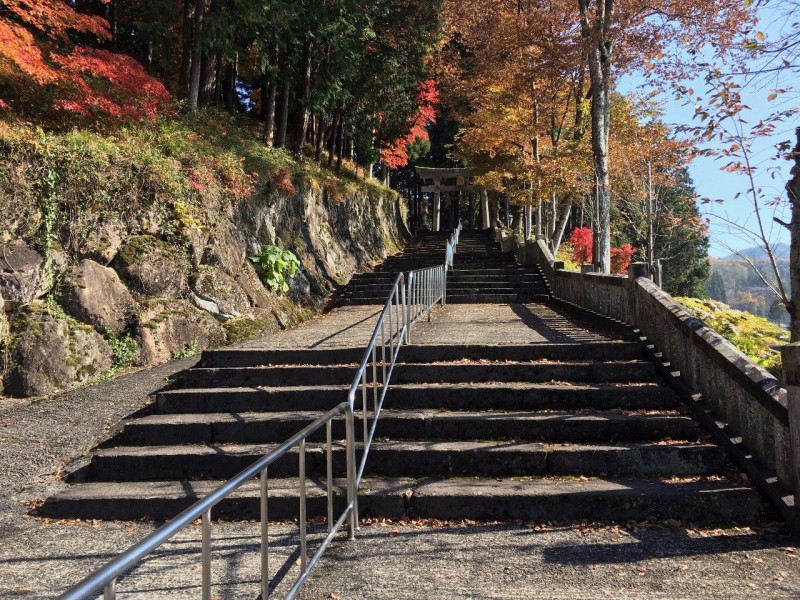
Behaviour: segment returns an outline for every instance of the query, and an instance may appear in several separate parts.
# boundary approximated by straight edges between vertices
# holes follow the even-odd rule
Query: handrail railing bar
[[[356,488],[360,486],[365,468],[368,455],[375,433],[379,416],[382,411],[383,402],[388,391],[388,385],[382,387],[380,398],[376,406],[375,413],[373,417],[368,437],[366,431],[366,418],[365,421],[365,431],[364,446],[362,454],[362,459],[356,475]],[[391,378],[395,365],[396,358],[399,354],[399,346],[389,369],[389,378]]]
[[[305,573],[307,565],[307,531],[306,508],[306,442],[305,438],[299,444],[298,468],[300,489],[299,500],[299,524],[300,546],[300,559],[301,573]]]
[[[371,358],[372,366],[373,394],[374,402],[377,403],[378,388],[377,383],[377,352],[375,347],[373,345],[372,352],[372,360]]]
[[[334,539],[340,528],[349,515],[353,514],[353,505],[349,504],[339,518],[331,531],[321,543],[317,550],[308,563],[306,571],[302,573],[285,597],[286,600],[290,600],[294,598],[303,585],[313,569],[324,553],[330,543]]]
[[[169,521],[155,532],[100,568],[60,596],[58,600],[80,600],[103,589],[112,578],[118,577],[139,563],[142,559],[203,515],[207,511],[284,455],[288,451],[322,427],[326,421],[344,414],[346,422],[352,420],[352,410],[349,402],[342,402],[315,421],[308,425],[284,442],[274,450],[242,471]]]
[[[349,520],[349,539],[354,539],[355,530],[359,528],[357,494],[390,381],[403,343],[410,343],[411,326],[427,312],[430,322],[434,305],[440,300],[446,303],[446,273],[452,263],[460,233],[460,223],[447,242],[445,265],[409,273],[407,282],[403,273],[399,274],[385,304],[348,394],[348,399],[305,427],[273,450],[182,512],[155,532],[88,576],[61,596],[60,600],[80,600],[101,590],[107,600],[115,599],[117,579],[139,563],[142,559],[200,517],[202,522],[202,596],[204,600],[210,599],[211,583],[211,509],[255,476],[260,475],[262,596],[265,600],[269,593],[268,510],[268,467],[294,447],[299,445],[301,573],[286,598],[294,598],[310,572],[345,521]],[[310,561],[307,550],[306,477],[306,440],[324,425],[326,430],[328,534]],[[344,415],[346,432],[347,492],[347,505],[333,526],[332,419]],[[361,463],[356,470],[354,426],[355,396],[360,382],[362,386],[362,406],[364,425],[364,445]],[[373,372],[373,419],[370,427],[368,417],[367,367],[371,361]],[[377,369],[377,343],[380,336],[383,381],[378,392]],[[389,349],[389,359],[387,363],[387,344]]]
[[[366,445],[368,434],[368,412],[367,389],[366,368],[362,373],[362,409],[363,431],[363,436],[364,444],[363,455],[365,459],[368,448]]]
[[[326,475],[327,497],[327,524],[329,534],[332,530],[333,524],[333,471],[332,448],[332,421],[326,422],[326,460],[327,464]]]

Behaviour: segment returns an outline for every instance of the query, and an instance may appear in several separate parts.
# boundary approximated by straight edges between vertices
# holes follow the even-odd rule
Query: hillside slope
[[[298,323],[323,307],[328,293],[356,272],[398,250],[403,242],[399,198],[393,191],[350,175],[341,176],[263,145],[257,129],[245,120],[213,112],[200,119],[160,121],[130,127],[109,135],[77,129],[66,133],[46,133],[25,123],[0,123],[0,297],[5,300],[6,316],[0,311],[0,342],[4,347],[3,375],[6,393],[18,396],[42,395],[102,376],[131,364],[154,364],[216,345],[253,337]],[[264,285],[269,273],[258,274],[250,257],[263,255],[265,259],[290,250],[299,259],[300,271],[288,280],[288,291]]]

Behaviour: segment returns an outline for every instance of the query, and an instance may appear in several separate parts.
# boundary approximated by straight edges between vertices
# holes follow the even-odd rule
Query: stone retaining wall
[[[631,325],[639,329],[689,385],[703,396],[719,419],[724,420],[756,457],[770,469],[774,469],[781,484],[791,490],[795,487],[790,440],[787,392],[783,384],[751,360],[721,336],[712,330],[647,278],[574,272],[563,269],[563,263],[556,262],[545,243],[539,240],[516,250],[519,262],[539,265],[549,283],[552,295],[556,298]]]

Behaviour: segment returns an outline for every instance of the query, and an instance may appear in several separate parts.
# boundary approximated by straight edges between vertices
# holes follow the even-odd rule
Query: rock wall
[[[46,249],[40,239],[0,238],[0,343],[3,347],[3,393],[20,397],[47,394],[109,374],[131,364],[157,364],[213,346],[255,338],[300,323],[325,305],[328,294],[353,275],[401,249],[405,227],[399,219],[399,197],[389,190],[359,191],[344,199],[311,181],[298,185],[299,192],[291,198],[268,189],[236,203],[218,203],[189,214],[154,206],[146,213],[81,215],[92,227],[65,221]],[[263,245],[273,245],[294,252],[301,262],[300,272],[290,280],[288,293],[271,290],[262,283],[248,257],[259,254]]]

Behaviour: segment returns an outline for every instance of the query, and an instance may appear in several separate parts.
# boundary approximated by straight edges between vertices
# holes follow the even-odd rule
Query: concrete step
[[[426,363],[397,363],[392,378],[392,384],[482,382],[543,382],[554,381],[587,382],[653,382],[657,380],[655,366],[647,361],[621,362],[600,362],[596,361],[566,362],[491,362]],[[356,373],[356,364],[341,366],[305,366],[283,365],[259,367],[195,368],[181,375],[184,387],[218,387],[317,385],[345,385],[351,383]]]
[[[409,478],[397,479],[365,479],[359,492],[360,516],[395,518],[405,517],[487,521],[514,520],[560,522],[590,521],[595,522],[620,522],[675,519],[700,525],[753,524],[763,518],[764,506],[752,488],[724,480],[674,483],[651,481],[597,479],[577,480],[537,479],[452,479],[419,481]],[[40,510],[42,517],[61,518],[133,520],[147,518],[164,520],[172,517],[212,491],[221,481],[196,482],[98,483],[77,485],[49,499]],[[259,519],[259,483],[254,479],[214,509],[214,519]],[[297,479],[270,478],[269,513],[272,520],[286,520],[296,518],[299,494]],[[307,484],[307,513],[310,519],[326,515],[325,481],[309,480]],[[336,481],[335,505],[337,512],[344,507],[343,481]]]
[[[225,482],[213,481],[181,481],[114,483],[99,482],[76,485],[59,494],[48,499],[40,512],[44,516],[53,518],[127,520],[151,519],[166,520],[174,517]],[[376,480],[365,479],[359,491],[359,503],[361,515],[375,514],[399,519],[406,514],[406,504],[415,484],[414,479]],[[213,519],[247,520],[260,518],[260,483],[253,479],[212,510]],[[299,480],[269,477],[269,520],[284,521],[298,518]],[[310,519],[327,516],[327,492],[324,480],[309,479],[306,486],[307,496],[307,514]],[[335,480],[335,509],[340,513],[346,504],[345,481]]]
[[[674,519],[693,523],[742,524],[758,522],[764,513],[763,503],[752,488],[727,481],[702,481],[687,483],[668,483],[657,481],[589,479],[585,481],[535,480],[498,480],[473,479],[428,481],[417,484],[408,509],[414,517],[445,519],[550,521],[563,522],[588,520],[606,522]]]
[[[486,441],[406,441],[376,441],[370,453],[366,475],[385,477],[404,476],[411,477],[494,476],[504,477],[551,476],[590,476],[635,477],[700,476],[718,473],[724,464],[724,453],[715,446],[692,444],[643,444],[591,445],[574,444],[554,446],[535,443]],[[198,480],[231,477],[276,448],[276,444],[234,444],[123,447],[100,452],[93,459],[90,471],[92,481]],[[306,469],[309,476],[325,475],[327,469],[325,445],[320,443],[308,443],[306,451]],[[295,449],[271,465],[270,474],[280,477],[297,476],[299,450]],[[334,476],[344,476],[347,467],[344,446],[338,442],[332,446]]]
[[[494,385],[473,384],[465,385],[440,384],[400,385],[391,387],[386,396],[386,406],[397,409],[496,410],[610,410],[659,410],[675,408],[678,396],[671,389],[653,385],[558,385],[518,383]],[[263,388],[210,388],[175,390],[158,393],[157,408],[161,413],[280,412],[303,410],[328,410],[346,400],[348,387],[344,386],[298,386]]]
[[[470,294],[455,293],[447,295],[447,302],[451,304],[516,304],[539,303],[545,303],[549,301],[549,296],[544,294],[527,293],[521,294],[515,292],[513,293],[498,294],[492,293],[483,293],[479,292]]]
[[[583,443],[672,439],[679,440],[697,440],[699,433],[691,419],[673,414],[635,414],[592,412],[581,413],[561,412],[440,412],[429,410],[383,410],[378,432],[382,438],[413,440],[418,439],[506,439],[565,443],[570,442]],[[290,437],[320,416],[318,412],[277,412],[250,412],[206,414],[163,414],[147,416],[129,421],[124,428],[122,440],[130,444],[177,444],[278,443]],[[343,422],[335,426],[334,434],[337,438],[344,436]],[[321,433],[314,439],[323,439]]]
[[[546,360],[559,361],[619,361],[644,360],[644,355],[639,342],[617,341],[598,341],[579,343],[556,343],[513,345],[438,344],[434,345],[408,345],[401,349],[400,360],[404,363],[452,362],[462,360],[483,361],[507,361],[516,362]],[[283,364],[292,365],[359,364],[364,354],[364,348],[297,349],[293,348],[260,349],[254,348],[226,348],[204,351],[200,363],[204,367],[254,366]]]
[[[373,305],[377,307],[383,306],[386,301],[386,297],[382,297],[376,296],[374,297],[350,298],[343,296],[337,299],[336,306],[368,306]]]

